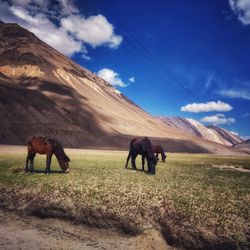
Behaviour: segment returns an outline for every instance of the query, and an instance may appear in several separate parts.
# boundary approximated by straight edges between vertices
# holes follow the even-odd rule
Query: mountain
[[[175,117],[161,117],[157,117],[168,125],[186,132],[198,137],[214,142],[230,146],[243,142],[243,140],[238,136],[224,129],[218,127],[214,125],[205,126],[199,122],[195,120],[187,118]]]
[[[247,140],[242,142],[235,145],[234,144],[234,148],[235,148],[239,149],[248,153],[250,153],[250,139]]]
[[[128,148],[129,140],[135,136],[148,136],[156,142],[161,143],[166,149],[170,151],[231,153],[231,149],[218,144],[211,143],[165,123],[154,117],[144,111],[116,89],[95,74],[77,64],[37,38],[34,34],[16,24],[0,23],[0,144],[25,144],[28,138],[33,135],[48,135],[53,136],[61,140],[64,146],[73,147],[116,148]]]
[[[206,126],[208,129],[213,130],[219,135],[232,145],[235,145],[240,143],[244,141],[242,138],[235,134],[231,132],[226,130],[227,129],[223,129],[214,125],[210,125]]]

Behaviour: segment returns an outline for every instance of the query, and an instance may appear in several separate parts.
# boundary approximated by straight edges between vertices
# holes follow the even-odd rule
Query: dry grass
[[[249,247],[249,237],[250,173],[230,170],[220,170],[212,165],[235,165],[250,169],[250,158],[223,157],[210,155],[198,155],[172,154],[168,155],[166,164],[158,163],[156,176],[150,176],[140,171],[123,170],[127,154],[123,152],[114,152],[82,151],[82,154],[71,154],[71,170],[70,174],[53,173],[48,176],[43,173],[29,174],[23,173],[25,154],[19,154],[13,155],[9,154],[1,155],[0,162],[0,187],[1,191],[0,204],[4,207],[17,209],[41,216],[53,216],[71,219],[94,226],[108,228],[114,228],[129,233],[137,234],[149,228],[157,228],[162,232],[168,243],[189,248],[240,248]],[[41,171],[45,170],[45,157],[39,155],[35,161],[35,169]],[[54,158],[52,165],[52,170],[60,170]],[[141,166],[139,160],[137,165]]]

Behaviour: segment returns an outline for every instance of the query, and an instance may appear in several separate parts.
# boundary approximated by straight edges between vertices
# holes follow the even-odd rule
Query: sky
[[[0,16],[2,21],[18,23],[36,34],[39,38],[69,57],[76,62],[99,75],[149,113],[153,115],[177,116],[195,119],[206,125],[213,124],[234,132],[246,138],[250,138],[250,33],[250,0],[219,0],[215,1],[205,0],[138,0],[128,1],[106,0],[87,0],[83,1],[63,0],[16,0],[8,1],[0,0]]]

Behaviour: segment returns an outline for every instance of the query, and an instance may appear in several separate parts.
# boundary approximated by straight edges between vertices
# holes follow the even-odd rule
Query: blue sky
[[[74,1],[67,0],[57,1],[42,1],[20,0],[6,1],[0,0],[1,8],[0,15],[4,21],[15,21],[32,31],[42,39],[48,34],[46,42],[72,58],[76,62],[105,78],[123,93],[152,115],[178,116],[191,118],[201,121],[205,124],[216,124],[229,130],[234,131],[243,136],[250,136],[250,69],[250,0],[236,0],[202,1],[196,0],[184,1],[173,0],[135,1],[96,0]]]

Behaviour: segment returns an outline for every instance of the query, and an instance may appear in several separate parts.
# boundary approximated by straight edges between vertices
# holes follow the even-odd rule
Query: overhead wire
[[[141,62],[150,70],[163,82],[166,84],[171,86],[179,95],[184,96],[190,100],[191,100],[190,97],[195,100],[198,98],[193,95],[193,93],[183,86],[181,82],[167,69],[166,68],[160,61],[137,40],[128,30],[125,26],[118,21],[111,13],[106,10],[106,8],[103,8],[106,13],[121,27],[125,30],[125,31],[135,42],[135,43],[131,42],[128,38],[124,37],[123,36],[123,40],[141,56],[145,57],[157,70],[162,72],[167,76],[171,78],[177,83],[179,87],[182,91],[182,94],[180,91],[172,82],[165,79],[165,77],[150,66],[149,65],[145,63],[145,61],[140,58]],[[92,19],[91,22],[100,28],[103,32],[107,33],[101,25],[96,22]],[[134,53],[132,53],[127,47],[123,47],[127,50],[128,53],[134,57]],[[135,45],[136,42],[137,46]],[[139,43],[139,48],[138,46]]]
[[[198,97],[194,95],[191,91],[184,86],[180,80],[179,81],[170,70],[166,68],[166,66],[161,63],[160,60],[155,57],[150,50],[147,49],[123,24],[112,14],[104,7],[104,12],[106,12],[126,33],[132,38],[135,43],[136,44],[132,44],[133,47],[141,53],[149,60],[155,65],[158,65],[162,71],[163,72],[169,76],[183,89],[195,100],[199,99],[198,98]],[[137,44],[137,46],[134,45]]]

